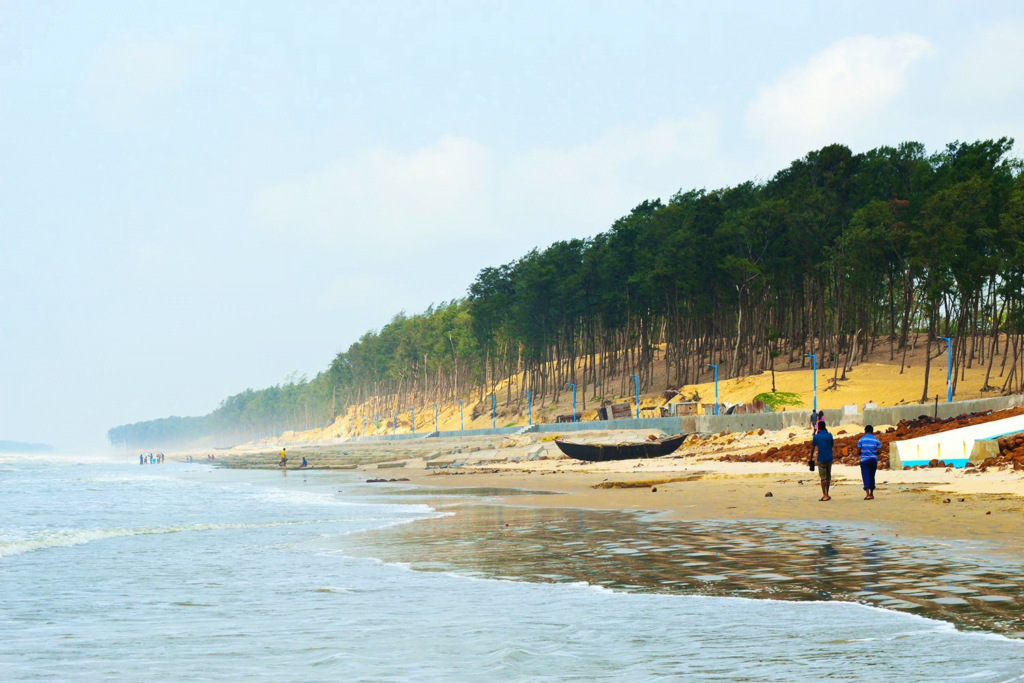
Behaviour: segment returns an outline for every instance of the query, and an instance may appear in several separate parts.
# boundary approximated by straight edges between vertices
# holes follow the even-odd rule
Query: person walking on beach
[[[860,457],[860,464],[864,489],[866,494],[865,500],[874,500],[875,479],[878,463],[878,458],[881,447],[881,443],[874,433],[873,425],[865,425],[865,433],[857,443],[857,447]]]
[[[812,430],[812,434],[817,432],[817,427],[819,423],[823,421],[824,417],[823,411],[812,411],[810,417],[810,425]]]
[[[829,493],[833,460],[833,453],[834,437],[828,432],[824,420],[820,420],[817,425],[817,433],[812,437],[811,456],[812,460],[817,450],[817,465],[822,493],[821,502],[826,502],[831,500]]]
[[[285,467],[287,462],[286,449],[283,447],[280,453],[280,457],[279,466],[281,467]]]

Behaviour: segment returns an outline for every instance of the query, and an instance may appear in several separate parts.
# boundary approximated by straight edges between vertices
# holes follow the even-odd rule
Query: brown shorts
[[[817,468],[820,480],[830,481],[831,479],[832,462],[823,463],[819,461],[815,464],[817,464]]]

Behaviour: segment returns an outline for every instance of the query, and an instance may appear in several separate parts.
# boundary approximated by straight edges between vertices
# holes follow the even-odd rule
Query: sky
[[[313,376],[366,331],[386,324],[394,315],[463,296],[475,273],[561,239],[595,235],[643,200],[766,178],[812,149],[839,141],[858,151],[914,139],[935,150],[954,140],[1024,135],[1024,3],[1014,2],[433,2],[75,2],[0,0],[0,439],[50,443],[65,449],[101,449],[111,426],[159,417],[206,414],[229,394],[279,383],[295,371]]]

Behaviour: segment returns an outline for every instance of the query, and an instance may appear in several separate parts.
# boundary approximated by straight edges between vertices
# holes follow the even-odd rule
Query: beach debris
[[[951,499],[947,498],[942,501],[944,504],[948,504],[951,503]]]
[[[773,497],[773,493],[769,491],[765,495],[766,498],[770,498]]]
[[[657,487],[652,487],[651,490],[652,493],[657,493],[658,490]]]

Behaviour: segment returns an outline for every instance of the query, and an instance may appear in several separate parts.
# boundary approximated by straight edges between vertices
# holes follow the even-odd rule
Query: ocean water
[[[422,545],[414,563],[401,561],[422,530],[458,518],[441,498],[388,496],[351,473],[294,473],[220,470],[201,464],[145,465],[70,460],[7,460],[0,465],[0,681],[127,680],[196,681],[254,679],[274,681],[835,680],[879,679],[997,681],[1024,680],[1024,642],[993,633],[960,631],[947,621],[847,602],[782,600],[633,590],[574,580],[564,572],[558,553],[541,553],[553,579],[545,580],[533,562],[527,575],[511,557],[505,572],[493,557],[485,568],[471,566],[436,541]],[[444,543],[490,544],[474,531]]]

